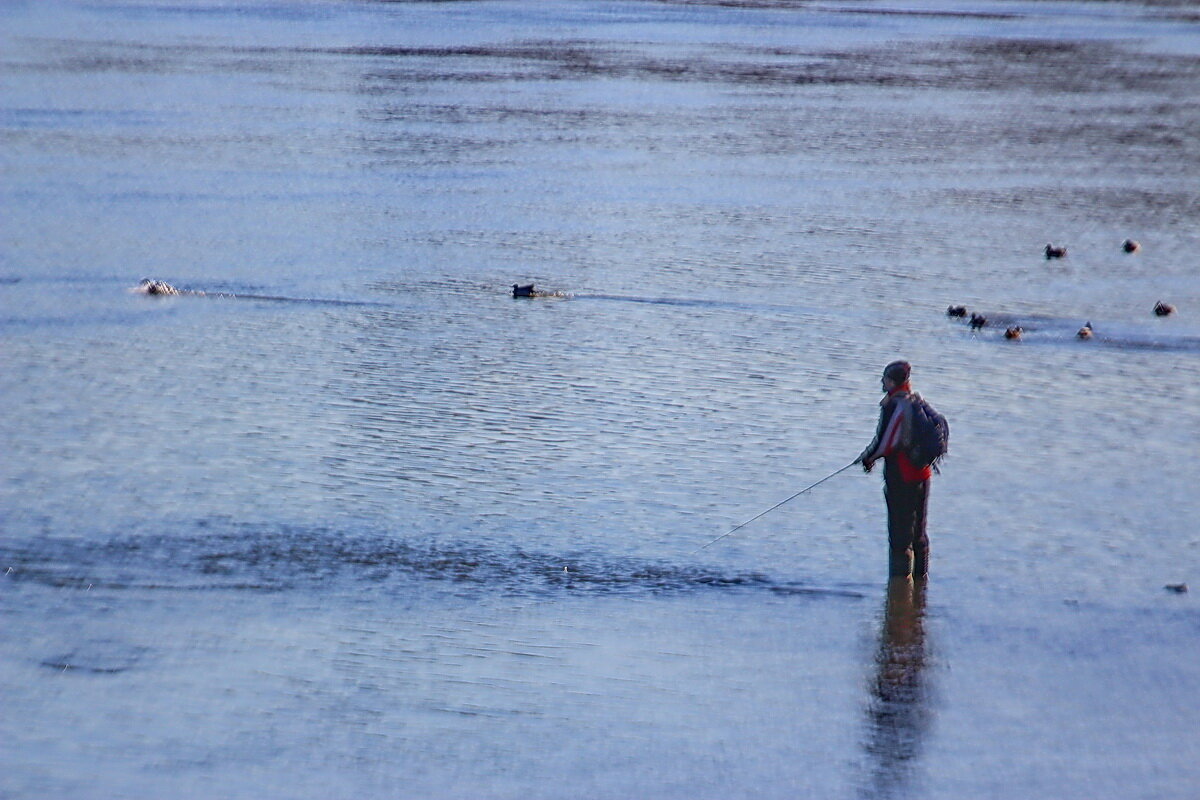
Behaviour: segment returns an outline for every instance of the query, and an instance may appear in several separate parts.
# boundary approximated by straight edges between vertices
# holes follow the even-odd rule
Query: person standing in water
[[[928,576],[929,544],[926,528],[926,518],[929,487],[933,469],[929,466],[920,467],[914,464],[909,454],[913,444],[913,395],[910,384],[911,365],[904,361],[895,361],[885,367],[882,378],[882,386],[885,396],[880,402],[881,410],[875,438],[856,460],[863,465],[864,471],[869,473],[878,459],[884,458],[884,491],[887,508],[890,557],[890,576],[895,577],[914,576],[922,581]]]

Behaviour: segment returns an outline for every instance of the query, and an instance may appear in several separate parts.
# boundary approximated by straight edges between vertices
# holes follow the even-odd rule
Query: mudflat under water
[[[1200,18],[1188,4],[1112,2],[187,2],[0,4],[0,797],[13,798],[275,797],[710,798],[1152,798],[1192,796],[1200,779],[1194,700],[1200,693],[1200,620],[1194,596],[1163,587],[1200,581],[1194,443],[1200,427],[1200,93]],[[705,543],[854,458],[873,432],[880,368],[898,356],[914,362],[916,387],[952,420],[952,455],[932,489],[933,576],[924,591],[888,583],[880,479],[850,469],[707,549]],[[206,294],[153,298],[128,291],[146,276]],[[944,312],[959,302],[991,320],[977,333]],[[514,300],[510,285],[531,282],[565,297]],[[1068,246],[1066,259],[1045,260],[1046,242]]]

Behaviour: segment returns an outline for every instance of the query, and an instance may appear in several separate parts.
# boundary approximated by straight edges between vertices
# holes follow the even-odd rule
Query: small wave
[[[683,307],[707,308],[754,312],[772,311],[777,312],[806,312],[810,313],[814,310],[776,304],[741,301],[717,300],[698,298],[646,297],[602,294],[569,294],[568,297],[579,300],[596,300]]]
[[[129,290],[134,293],[158,297],[176,297],[180,296],[222,299],[249,300],[312,305],[324,305],[374,307],[388,306],[388,304],[373,301],[320,298],[306,298],[276,295],[218,291],[209,291],[189,288],[181,289],[165,282],[144,279],[142,284]],[[148,290],[146,286],[152,286],[154,290]]]
[[[254,294],[232,293],[201,293],[204,296],[243,300],[252,300],[313,305],[325,305],[363,307],[386,307],[386,304],[374,301],[350,300],[323,298],[308,298]]]
[[[73,671],[98,675],[115,675],[135,669],[151,649],[147,647],[113,639],[89,639],[78,643],[69,650],[52,654],[40,661],[41,666],[65,673]]]

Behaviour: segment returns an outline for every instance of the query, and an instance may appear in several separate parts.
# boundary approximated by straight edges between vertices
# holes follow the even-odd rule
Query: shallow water
[[[1194,596],[1163,586],[1198,581],[1192,443],[1200,421],[1197,251],[1200,204],[1200,21],[1187,5],[1053,2],[906,3],[480,2],[448,3],[11,3],[0,6],[0,397],[0,592],[0,793],[7,797],[1068,797],[1185,797],[1200,780],[1190,701],[1200,689]],[[952,455],[932,489],[933,575],[924,594],[888,584],[879,478],[850,470],[706,549],[705,543],[850,461],[871,437],[881,365],[908,357],[919,389],[952,420]],[[209,296],[149,297],[128,291],[147,275]],[[956,302],[992,321],[978,334],[943,312]],[[509,287],[530,281],[565,298],[513,299]],[[1067,259],[1043,259],[1046,241],[1069,245]],[[1150,313],[1160,298],[1180,309],[1164,319]]]

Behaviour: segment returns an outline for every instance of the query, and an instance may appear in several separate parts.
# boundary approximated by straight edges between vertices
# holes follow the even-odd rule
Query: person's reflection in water
[[[870,698],[866,747],[871,774],[863,789],[864,796],[872,798],[902,797],[906,795],[911,771],[920,753],[922,742],[929,722],[928,691],[924,674],[926,651],[924,628],[925,584],[904,576],[890,579]]]

